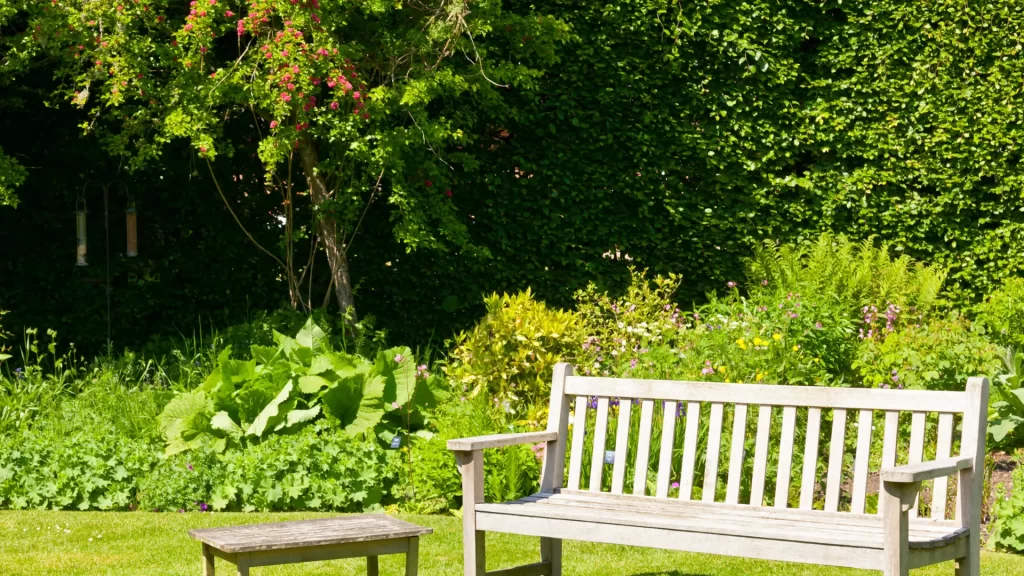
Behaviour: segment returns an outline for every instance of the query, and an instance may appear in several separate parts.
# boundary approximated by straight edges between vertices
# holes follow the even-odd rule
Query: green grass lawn
[[[200,575],[199,545],[187,536],[187,530],[193,528],[322,517],[326,515],[308,514],[90,513],[33,511],[29,512],[0,512],[0,572],[3,576]],[[565,571],[566,575],[607,576],[843,575],[874,574],[869,572],[671,552],[657,550],[573,542],[565,542]],[[421,540],[421,574],[426,576],[462,574],[460,521],[454,517],[428,516],[406,516],[406,520],[434,528],[434,534]],[[493,569],[537,561],[537,539],[504,535],[488,535],[488,566]],[[351,576],[365,574],[365,564],[355,560],[253,569],[254,576]],[[983,574],[995,576],[1024,575],[1024,557],[999,554],[985,554],[982,565]],[[382,575],[402,575],[402,556],[381,558]],[[952,575],[952,566],[947,564],[914,573]],[[218,574],[233,575],[228,565],[218,562]]]

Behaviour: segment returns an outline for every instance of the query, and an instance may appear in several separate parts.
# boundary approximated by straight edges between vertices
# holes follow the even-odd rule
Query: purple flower
[[[768,286],[769,282],[768,279],[764,279],[761,281],[761,285],[764,286]]]
[[[208,511],[208,504],[204,502],[197,502],[198,506],[200,510],[200,511],[204,512]]]
[[[394,357],[394,362],[397,363],[401,363],[404,359],[404,357],[400,354],[396,354]]]
[[[191,463],[187,463],[186,466],[187,470],[189,471],[193,471],[194,469],[193,465]]]
[[[823,327],[821,323],[820,322],[816,322],[815,324],[815,328],[819,330],[823,329]]]
[[[674,482],[671,484],[671,488],[676,489],[677,489],[680,487],[680,483],[678,482]]]
[[[737,286],[736,282],[732,281],[728,281],[726,284],[728,288],[734,288]]]
[[[637,360],[638,359],[634,358],[630,361],[630,366],[633,370],[634,369],[637,367]]]

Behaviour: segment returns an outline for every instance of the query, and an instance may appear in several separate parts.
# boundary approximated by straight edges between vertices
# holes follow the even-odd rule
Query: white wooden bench
[[[984,378],[970,378],[964,392],[831,388],[578,377],[566,363],[555,366],[547,431],[478,437],[448,441],[463,474],[465,575],[561,576],[561,541],[568,539],[884,571],[885,576],[906,576],[911,569],[955,559],[957,576],[978,576],[982,489],[989,382]],[[547,443],[539,493],[512,503],[484,503],[483,449],[538,442]],[[485,537],[487,530],[540,537],[540,562],[503,570],[486,572]],[[703,450],[699,445],[701,404],[707,403],[706,457],[701,501],[692,500],[695,464]],[[857,413],[853,473],[844,478],[842,465],[848,418]],[[884,414],[880,471],[870,469],[874,413]],[[582,487],[589,405],[596,396],[596,418],[588,436],[594,439],[588,485]],[[773,506],[765,506],[769,447],[778,444]],[[727,470],[720,485],[719,465],[724,421],[733,420]],[[662,418],[657,472],[648,484],[654,418]],[[881,487],[877,514],[866,514],[869,478],[877,471]],[[934,480],[930,517],[921,516],[918,504],[921,481]],[[823,413],[833,420],[826,460],[819,446]],[[640,408],[638,446],[629,449],[630,411]],[[609,405],[618,401],[614,446],[609,448]],[[686,403],[681,443],[675,442],[678,403]],[[936,460],[922,462],[926,438],[936,438]],[[744,468],[747,431],[753,432],[753,467]],[[792,475],[799,473],[798,507],[789,507]],[[955,511],[947,517],[947,490],[958,484]],[[909,439],[898,437],[900,412],[911,422]],[[957,423],[961,431],[959,457],[950,457]],[[794,450],[803,449],[803,470],[793,471]],[[781,413],[781,428],[772,438],[772,412]],[[798,422],[806,423],[803,446],[796,445]],[[630,483],[625,470],[630,461],[638,472]],[[750,501],[740,502],[745,480],[749,483]],[[928,418],[937,423],[935,435],[925,434]],[[717,487],[725,484],[724,502],[716,500]],[[613,465],[605,464],[606,449],[614,452]],[[673,462],[680,462],[681,477],[673,477]],[[610,491],[604,490],[607,469],[611,470]],[[575,397],[570,446],[570,405]],[[746,420],[758,405],[756,424]],[[564,475],[567,449],[569,456],[568,476]],[[824,500],[814,496],[824,485]],[[678,481],[678,496],[669,498]],[[949,475],[959,479],[950,486]]]

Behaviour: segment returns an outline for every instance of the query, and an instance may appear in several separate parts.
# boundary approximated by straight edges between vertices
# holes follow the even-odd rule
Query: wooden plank
[[[470,451],[480,449],[505,447],[514,445],[529,444],[552,441],[558,438],[557,432],[547,431],[537,432],[506,434],[500,434],[449,440],[446,445],[449,451]]]
[[[481,512],[479,516],[480,525],[489,531],[533,536],[554,537],[572,533],[577,540],[601,543],[648,547],[655,541],[660,549],[744,557],[756,559],[799,562],[873,570],[880,570],[881,564],[877,548],[853,546],[832,546],[792,542],[780,547],[777,539],[734,536],[642,527],[625,527],[613,524],[591,523],[583,529],[581,523],[570,520],[533,518]]]
[[[464,576],[484,576],[486,572],[486,546],[485,533],[478,527],[476,507],[484,503],[483,451],[479,450],[471,452],[456,452],[456,459],[461,469],[463,489],[463,530]]]
[[[805,439],[804,456],[801,484],[800,509],[809,510],[813,509],[813,501],[816,478],[819,438],[820,434],[821,408],[809,408],[808,413],[808,420]]]
[[[738,403],[735,407],[732,434],[727,487],[726,502],[732,504],[738,503],[742,479],[742,474],[745,451],[747,405]]]
[[[367,569],[367,576],[379,576],[379,556],[373,555],[369,555],[366,557]]]
[[[209,544],[203,543],[202,546],[202,558],[203,576],[215,576],[215,556],[212,549]]]
[[[620,399],[615,448],[615,458],[613,466],[613,476],[611,492],[617,494],[623,494],[626,467],[627,469],[628,445],[631,421],[631,399]]]
[[[683,454],[679,496],[680,500],[691,500],[692,494],[697,445],[699,432],[700,404],[695,402],[688,402],[686,410],[686,417]]]
[[[653,412],[653,400],[643,400],[641,408],[641,412],[638,441],[638,445],[634,479],[633,493],[637,495],[644,495],[646,492],[651,436]]]
[[[847,413],[845,409],[839,408],[833,411],[833,421],[829,451],[829,461],[827,473],[826,488],[825,511],[832,512],[837,512],[840,498],[842,478],[843,455],[845,450],[845,439],[846,417]]]
[[[783,421],[780,440],[780,446],[775,498],[774,506],[778,508],[787,508],[791,476],[797,409],[793,406],[785,406],[783,410]]]
[[[387,540],[344,543],[340,544],[248,552],[235,555],[235,560],[240,563],[244,559],[249,568],[287,564],[325,561],[352,558],[360,558],[393,554],[407,553],[409,538]]]
[[[942,460],[950,457],[952,446],[953,424],[953,414],[943,412],[939,417],[936,450],[936,460]],[[931,514],[932,519],[944,519],[948,494],[948,476],[943,476],[935,479],[932,493]]]
[[[606,447],[606,441],[609,399],[604,397],[598,399],[595,426],[591,467],[590,490],[596,492],[600,492],[602,488],[604,465],[604,454]]]
[[[883,441],[883,448],[881,462],[881,469],[883,470],[895,467],[897,453],[899,429],[899,411],[886,411]],[[883,493],[880,486],[878,505],[878,511],[879,515],[884,514],[884,507],[886,499],[882,497]]]
[[[563,486],[565,472],[566,450],[567,446],[570,414],[570,397],[564,394],[564,382],[566,377],[572,373],[572,365],[561,361],[554,366],[549,407],[548,424],[547,431],[557,433],[557,439],[546,444],[544,455],[544,463],[541,476],[541,491],[550,491]]]
[[[571,376],[565,382],[569,394],[703,402],[762,404],[803,407],[838,408],[857,410],[915,410],[925,412],[962,412],[966,400],[964,392],[908,390],[891,390],[810,386],[787,386],[748,384],[731,384],[662,380],[649,380]]]
[[[911,433],[908,457],[908,464],[916,464],[922,462],[926,420],[926,412],[914,412],[912,416]],[[918,516],[918,495],[915,499],[909,512],[910,519]]]
[[[411,537],[408,542],[408,548],[405,561],[406,568],[405,572],[406,576],[417,576],[418,572],[419,554],[419,537]]]
[[[707,450],[705,462],[705,470],[702,499],[705,502],[714,502],[716,493],[718,474],[718,464],[721,446],[721,434],[724,404],[712,402],[710,414]]]
[[[671,479],[672,459],[675,430],[677,403],[673,401],[666,401],[664,405],[661,444],[659,456],[659,468],[656,483],[656,497],[667,498]]]
[[[882,471],[881,478],[883,482],[904,483],[915,483],[935,478],[948,476],[957,473],[961,470],[973,466],[974,461],[972,456],[959,456],[944,459],[910,464]]]
[[[867,483],[868,478],[873,420],[873,412],[869,410],[861,410],[859,415],[857,443],[855,455],[853,488],[852,492],[851,511],[856,514],[863,514],[865,510]]]
[[[967,553],[957,561],[957,576],[980,576],[980,560],[981,518],[984,493],[984,478],[983,471],[985,466],[987,431],[987,410],[989,402],[990,384],[987,378],[979,377],[968,378],[966,390],[967,404],[965,408],[962,428],[961,455],[975,458],[973,467],[962,469],[959,474],[959,490],[957,518],[962,526],[969,529]]]
[[[569,473],[566,486],[570,489],[577,489],[580,485],[586,428],[587,410],[589,398],[585,396],[577,396],[575,402],[572,435],[572,445],[570,455]]]
[[[220,528],[190,529],[189,534],[192,538],[221,551],[232,554],[249,552],[383,540],[431,534],[432,529],[422,527],[382,514],[366,514],[364,515],[270,523],[252,524]]]
[[[751,496],[750,505],[762,507],[763,503],[770,435],[772,405],[762,405],[759,409],[755,448],[755,456],[751,480]]]

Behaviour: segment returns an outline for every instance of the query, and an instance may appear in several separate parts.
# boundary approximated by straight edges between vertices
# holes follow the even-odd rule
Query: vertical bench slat
[[[609,399],[605,397],[598,398],[591,468],[590,486],[589,489],[593,492],[600,492],[602,488],[604,464],[604,455],[606,444]]]
[[[837,512],[840,496],[842,477],[843,454],[845,449],[845,433],[847,413],[845,409],[834,409],[833,414],[833,424],[829,449],[829,465],[827,473],[825,511],[832,512]]]
[[[914,412],[912,416],[910,444],[908,458],[908,464],[915,464],[922,462],[926,420],[926,413],[922,412]],[[918,517],[919,495],[915,500],[909,512],[911,518]]]
[[[950,458],[953,430],[953,413],[940,413],[938,423],[936,454],[936,460]],[[945,519],[945,511],[948,492],[948,477],[935,478],[933,489],[931,519],[941,520]]]
[[[889,469],[895,467],[896,461],[898,443],[899,425],[899,411],[887,411],[886,414],[883,441],[883,447],[881,465],[881,469]],[[878,513],[883,515],[885,499],[880,485]]]
[[[746,429],[747,404],[737,404],[735,406],[728,475],[726,503],[733,504],[738,503],[742,477]]]
[[[788,507],[788,501],[792,467],[792,460],[795,436],[795,430],[797,410],[795,406],[784,406],[783,411],[783,419],[780,442],[778,470],[774,506],[779,509]]]
[[[865,510],[867,482],[868,478],[873,420],[873,412],[869,410],[861,410],[858,425],[857,445],[855,455],[853,489],[852,493],[851,512],[858,514],[863,514]]]
[[[617,494],[622,494],[627,465],[626,461],[631,420],[631,407],[632,403],[631,399],[620,399],[615,448],[615,458],[613,466],[612,493]]]
[[[690,500],[692,496],[693,480],[697,445],[699,429],[700,403],[694,402],[688,402],[686,410],[686,416],[684,446],[680,484],[679,498],[683,500]]]
[[[581,396],[577,396],[575,402],[575,407],[573,423],[572,446],[570,456],[570,462],[569,473],[567,483],[567,488],[571,490],[579,490],[582,464],[582,458],[584,443],[586,423],[586,414],[589,398]]]
[[[702,500],[706,502],[714,502],[717,484],[719,454],[721,446],[721,434],[724,404],[720,403],[712,403],[709,422],[708,441],[706,458]]]
[[[671,478],[672,456],[675,433],[675,427],[677,403],[673,401],[665,401],[664,409],[661,445],[659,455],[659,468],[656,483],[656,496],[662,498],[667,497]]]
[[[653,400],[644,400],[642,403],[635,473],[633,491],[633,495],[645,495],[648,469],[653,411]]]
[[[773,407],[769,405],[761,405],[759,409],[755,450],[755,457],[752,475],[751,497],[750,504],[754,506],[763,506],[763,501],[771,423],[771,414]]]
[[[801,484],[800,509],[810,511],[813,507],[813,501],[816,477],[821,415],[821,409],[813,407],[808,409],[808,420],[806,434],[802,477]]]

